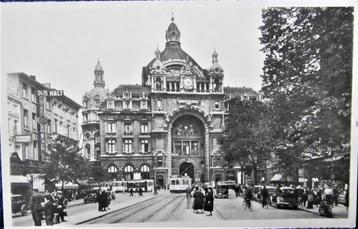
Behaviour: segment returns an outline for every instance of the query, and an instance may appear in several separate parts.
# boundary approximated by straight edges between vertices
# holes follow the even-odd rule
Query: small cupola
[[[166,41],[169,42],[180,42],[180,32],[178,28],[174,22],[174,18],[172,15],[171,20],[171,22],[167,30],[166,31]]]

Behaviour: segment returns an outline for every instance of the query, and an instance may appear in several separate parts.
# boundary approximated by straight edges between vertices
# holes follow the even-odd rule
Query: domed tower
[[[212,55],[212,66],[211,66],[209,71],[210,81],[210,85],[212,85],[212,91],[215,92],[223,92],[223,86],[222,88],[223,82],[224,71],[218,62],[218,54],[215,49]]]
[[[94,87],[100,87],[104,88],[105,86],[105,81],[103,79],[103,73],[104,73],[102,65],[101,66],[99,59],[98,62],[96,66],[95,65],[94,75],[95,73]]]
[[[97,161],[100,154],[100,132],[99,128],[100,128],[98,116],[97,112],[101,111],[101,104],[106,98],[109,92],[105,88],[105,82],[103,76],[104,70],[99,60],[95,67],[94,72],[95,78],[93,82],[94,87],[88,92],[83,95],[83,108],[82,112],[83,116],[82,127],[83,135],[83,144],[82,148],[84,157],[90,159],[90,161]]]

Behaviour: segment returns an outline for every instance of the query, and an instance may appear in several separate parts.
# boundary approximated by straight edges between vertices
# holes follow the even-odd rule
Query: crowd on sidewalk
[[[63,191],[54,191],[50,193],[48,191],[44,194],[40,193],[36,190],[34,190],[32,195],[30,199],[29,206],[35,226],[42,226],[42,221],[44,218],[47,226],[48,226],[62,222],[65,222],[65,216],[67,216],[66,208],[67,206],[67,201],[62,192]]]

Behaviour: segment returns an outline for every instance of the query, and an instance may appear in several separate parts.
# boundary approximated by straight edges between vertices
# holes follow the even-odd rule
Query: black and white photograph
[[[207,227],[222,228],[257,227],[355,227],[357,208],[357,100],[357,51],[357,26],[353,19],[357,10],[355,1],[241,1],[122,1],[64,2],[1,2],[1,153],[3,216],[5,228],[43,227],[71,228],[138,227]]]

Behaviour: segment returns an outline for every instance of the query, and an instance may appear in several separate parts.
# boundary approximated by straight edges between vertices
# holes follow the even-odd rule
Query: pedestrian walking
[[[57,205],[58,215],[56,221],[58,222],[63,221],[61,222],[66,222],[65,218],[63,218],[67,215],[67,211],[66,213],[65,209],[67,205],[67,201],[65,197],[63,196],[61,192],[59,192],[58,195],[58,207]]]
[[[203,212],[204,199],[204,195],[200,189],[198,188],[197,188],[193,196],[194,197],[194,201],[193,205],[194,213],[198,213],[202,214]]]
[[[332,198],[334,198],[335,206],[338,206],[338,197],[339,193],[338,192],[337,185],[335,185],[333,189],[333,193],[334,197]]]
[[[345,194],[345,204],[348,211],[349,203],[349,188],[347,188]]]
[[[268,193],[268,189],[267,191],[266,187],[265,185],[261,191],[262,201],[262,206],[263,208],[268,205],[267,201],[269,196]]]
[[[130,188],[130,195],[128,196],[132,197],[133,195],[133,190],[134,189]]]
[[[38,190],[34,189],[33,193],[30,199],[29,205],[29,209],[31,210],[32,215],[35,226],[41,226],[42,215],[43,205],[42,205],[45,200],[43,195],[39,193],[38,194]]]
[[[209,189],[208,187],[208,192],[206,192],[205,197],[205,205],[204,210],[209,212],[209,215],[206,216],[212,216],[212,213],[214,205],[214,200],[213,191],[211,187]]]
[[[143,197],[142,190],[140,187],[138,191],[139,197]]]
[[[102,211],[103,206],[102,208],[102,202],[101,198],[102,198],[101,194],[101,190],[99,190],[96,195],[96,199],[98,204],[98,211]]]
[[[186,190],[186,205],[188,210],[190,208],[192,195],[191,194],[191,189],[189,186]]]
[[[53,225],[54,214],[55,210],[55,205],[54,200],[51,195],[47,195],[45,196],[44,209],[46,225]]]
[[[252,211],[252,207],[251,200],[253,199],[253,195],[252,190],[248,187],[246,192],[244,200],[245,200],[245,208],[247,208]]]
[[[302,206],[305,207],[306,207],[306,203],[308,198],[308,193],[306,192],[308,192],[306,188],[304,188],[304,189],[301,196]]]
[[[313,208],[314,194],[312,189],[311,188],[308,192],[307,197],[308,202],[307,205],[307,209],[311,209]]]

